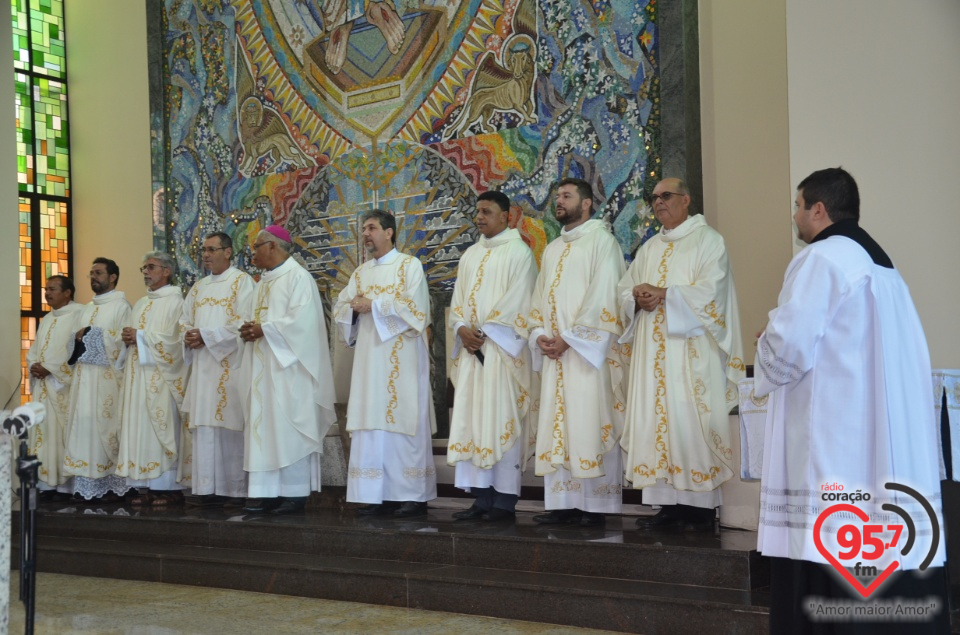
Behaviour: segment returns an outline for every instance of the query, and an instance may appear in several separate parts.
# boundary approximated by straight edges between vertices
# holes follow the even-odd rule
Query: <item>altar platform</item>
[[[718,534],[637,531],[633,517],[609,516],[606,527],[540,526],[532,521],[533,512],[518,512],[516,522],[455,521],[451,514],[469,501],[437,502],[424,518],[358,517],[352,505],[339,504],[328,495],[314,497],[303,516],[258,516],[217,508],[134,508],[121,504],[94,506],[42,503],[38,512],[38,571],[224,588],[517,619],[635,633],[680,635],[705,631],[754,635],[767,633],[769,569],[755,550],[755,532],[722,529]],[[13,564],[19,558],[15,534]],[[17,513],[13,516],[13,532],[18,533]]]

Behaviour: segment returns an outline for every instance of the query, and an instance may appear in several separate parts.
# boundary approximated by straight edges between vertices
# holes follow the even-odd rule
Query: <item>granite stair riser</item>
[[[230,549],[269,551],[481,567],[497,562],[500,568],[535,572],[580,575],[737,589],[759,588],[768,584],[769,572],[765,562],[754,553],[662,547],[656,548],[610,543],[592,543],[423,532],[351,528],[310,528],[266,523],[194,522],[176,522],[165,520],[88,516],[57,518],[40,515],[37,535],[42,536],[131,541],[153,544],[189,545]]]

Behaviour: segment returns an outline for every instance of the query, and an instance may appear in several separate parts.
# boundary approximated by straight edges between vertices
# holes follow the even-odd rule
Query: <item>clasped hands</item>
[[[361,295],[357,295],[350,302],[351,309],[356,313],[361,314],[370,313],[372,309],[372,301],[369,299]]]
[[[481,330],[471,330],[468,326],[464,325],[459,328],[457,333],[461,340],[465,349],[473,355],[481,348],[485,341],[486,336]]]
[[[633,288],[633,295],[637,310],[654,311],[661,302],[666,298],[666,288],[658,287],[645,283],[637,285]]]
[[[251,321],[242,323],[239,332],[242,340],[246,342],[252,342],[263,337],[263,331],[261,325]]]
[[[544,355],[550,359],[557,360],[571,347],[559,334],[553,337],[542,335],[536,339],[537,344]]]
[[[199,349],[206,346],[199,329],[190,329],[184,333],[184,344],[191,349]]]
[[[130,327],[123,327],[121,334],[121,338],[125,345],[129,347],[136,344],[137,340],[137,329]]]
[[[44,368],[40,362],[34,362],[29,368],[29,372],[31,376],[40,379],[47,377],[51,373],[45,368]]]

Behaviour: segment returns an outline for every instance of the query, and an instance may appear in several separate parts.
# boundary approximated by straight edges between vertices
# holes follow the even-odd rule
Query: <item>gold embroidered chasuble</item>
[[[644,244],[619,285],[621,318],[626,326],[624,348],[630,352],[626,418],[621,445],[626,452],[625,473],[634,488],[643,488],[663,479],[675,489],[698,492],[713,491],[734,474],[733,455],[730,445],[729,411],[737,404],[737,382],[745,376],[739,314],[733,277],[721,235],[707,225],[703,215],[693,215],[673,230],[659,233]],[[631,290],[642,282],[668,289],[666,299],[654,311],[634,313],[635,303]]]
[[[246,411],[244,469],[250,472],[265,472],[285,468],[314,453],[322,453],[323,439],[329,428],[336,420],[329,343],[322,304],[314,277],[291,257],[273,269],[264,272],[255,289],[252,318],[262,327],[264,337],[244,344],[243,373],[250,372],[250,392]]]
[[[534,367],[542,358],[541,391],[536,450],[536,475],[541,476],[555,472],[562,465],[576,478],[592,478],[605,475],[603,456],[618,443],[622,427],[624,401],[621,389],[622,367],[617,341],[622,329],[617,313],[616,286],[625,268],[619,245],[602,220],[590,220],[569,232],[565,231],[545,248],[533,295],[528,323],[530,348],[534,356]],[[540,335],[551,337],[559,334],[571,346],[558,361],[541,355],[536,339]]]
[[[70,344],[79,328],[77,320],[84,305],[71,302],[66,305],[47,314],[40,320],[35,339],[26,356],[27,368],[38,362],[51,374],[44,378],[30,377],[30,385],[32,401],[43,404],[46,409],[45,421],[29,430],[28,439],[29,452],[39,458],[41,463],[38,473],[40,480],[54,488],[66,479],[61,473],[61,465],[64,455],[65,428],[67,421],[70,387],[73,377],[73,368],[66,363],[69,358]]]
[[[177,466],[178,452],[175,428],[179,425],[178,410],[183,400],[188,369],[183,362],[180,319],[183,303],[180,287],[168,285],[154,291],[150,291],[134,305],[128,326],[137,329],[137,343],[127,348],[124,364],[123,406],[117,475],[138,480],[154,479]]]
[[[119,448],[119,432],[121,415],[123,374],[113,367],[124,345],[121,339],[121,329],[129,323],[131,308],[123,292],[113,291],[96,297],[83,307],[77,320],[77,330],[88,326],[101,335],[106,365],[78,362],[74,368],[74,378],[71,385],[63,471],[68,476],[79,476],[95,479],[113,475],[116,471]],[[84,336],[84,343],[93,342],[95,335],[91,332]]]
[[[488,468],[498,463],[506,452],[517,442],[522,443],[523,457],[536,419],[530,419],[533,401],[539,397],[534,393],[529,349],[526,345],[526,318],[529,312],[531,296],[538,272],[535,257],[516,229],[507,229],[491,239],[483,237],[466,251],[460,261],[448,322],[456,343],[450,377],[456,390],[450,428],[447,461],[451,466],[461,461],[469,461],[477,467]],[[456,332],[460,325],[486,332],[487,338],[480,351],[484,356],[483,362],[462,347]]]
[[[253,298],[255,283],[250,275],[231,266],[221,274],[207,276],[197,282],[185,298],[180,322],[183,332],[198,328],[204,341],[204,347],[195,350],[184,348],[184,361],[192,368],[181,410],[191,429],[200,426],[220,427],[237,431],[243,430],[243,406],[248,394],[248,386],[241,376],[242,344],[239,335],[239,326],[253,316]]]
[[[419,258],[392,250],[381,258],[368,260],[354,271],[347,286],[342,290],[334,307],[334,318],[341,328],[347,344],[355,347],[347,421],[347,430],[381,430],[414,436],[421,418],[428,415],[433,433],[436,429],[429,375],[419,373],[419,354],[427,351],[427,328],[431,321],[427,281]],[[371,313],[359,314],[355,324],[350,302],[358,294],[374,302]],[[421,412],[420,393],[427,389],[427,413]]]

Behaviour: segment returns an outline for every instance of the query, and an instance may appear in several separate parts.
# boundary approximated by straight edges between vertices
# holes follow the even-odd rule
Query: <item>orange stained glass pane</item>
[[[36,338],[37,318],[27,317],[21,317],[21,369],[22,377],[20,395],[21,393],[21,403],[25,403],[30,400],[31,395],[28,369],[26,363],[26,356],[29,349]]]

